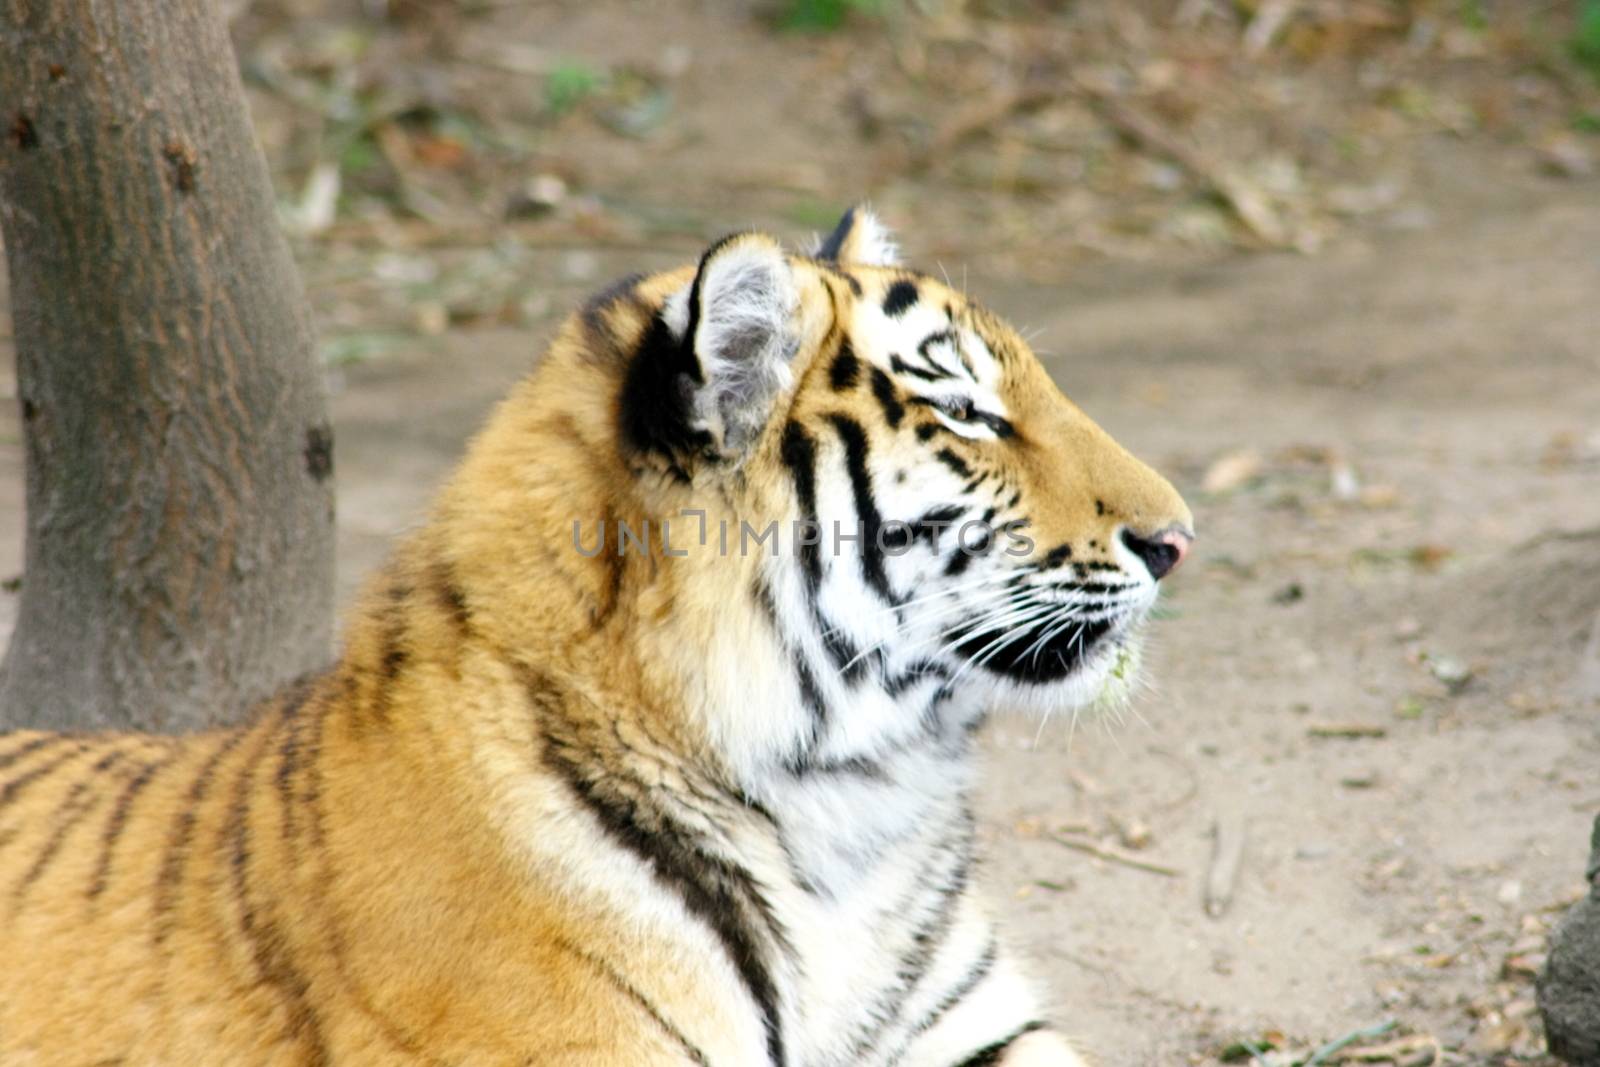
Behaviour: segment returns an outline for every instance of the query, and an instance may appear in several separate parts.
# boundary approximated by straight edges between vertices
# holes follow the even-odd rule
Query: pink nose
[[[1173,526],[1149,535],[1139,535],[1126,528],[1122,533],[1123,543],[1145,563],[1153,579],[1160,580],[1179,566],[1187,555],[1193,540],[1193,534],[1181,527]]]

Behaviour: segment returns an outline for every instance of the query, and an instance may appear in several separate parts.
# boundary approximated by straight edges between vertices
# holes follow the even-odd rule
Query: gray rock
[[[1551,933],[1548,961],[1537,982],[1537,1000],[1545,1025],[1549,1052],[1577,1067],[1600,1067],[1600,817],[1596,818],[1591,837],[1591,851],[1586,873],[1592,887],[1589,896],[1573,905]]]

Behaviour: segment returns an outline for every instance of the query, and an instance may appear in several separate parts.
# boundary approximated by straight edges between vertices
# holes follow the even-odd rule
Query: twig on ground
[[[1088,841],[1066,837],[1058,834],[1050,834],[1048,838],[1061,846],[1087,854],[1103,860],[1139,870],[1168,877],[1181,877],[1183,872],[1179,869],[1128,855],[1119,851]]]
[[[1217,816],[1214,827],[1214,844],[1212,860],[1207,877],[1204,894],[1204,911],[1212,918],[1220,918],[1229,908],[1242,858],[1247,828],[1242,817],[1230,813]]]
[[[1251,233],[1264,244],[1274,247],[1287,247],[1292,243],[1287,228],[1263,192],[1237,174],[1213,160],[1197,147],[1170,131],[1153,118],[1110,94],[1080,80],[1077,88],[1096,104],[1103,117],[1121,134],[1145,148],[1173,160],[1220,196]]]
[[[1240,1038],[1238,1043],[1248,1052],[1254,1062],[1261,1067],[1271,1067],[1271,1063],[1266,1059],[1265,1052],[1260,1046],[1247,1038]]]
[[[1317,723],[1307,726],[1307,732],[1311,737],[1352,739],[1365,738],[1382,738],[1388,735],[1385,727],[1372,724],[1346,723]]]
[[[1552,543],[1574,542],[1600,539],[1600,525],[1573,529],[1552,529],[1543,531],[1527,539],[1516,546],[1516,551],[1521,552]]]
[[[1303,1067],[1311,1067],[1330,1062],[1332,1057],[1350,1045],[1360,1041],[1383,1036],[1396,1028],[1398,1024],[1396,1020],[1388,1020],[1379,1024],[1351,1032],[1322,1046],[1308,1059],[1304,1062]]]
[[[1431,1035],[1422,1034],[1403,1037],[1381,1044],[1346,1050],[1339,1054],[1336,1062],[1345,1063],[1355,1062],[1359,1063],[1430,1064],[1439,1063],[1442,1059],[1443,1051],[1437,1038]],[[1427,1058],[1418,1058],[1420,1053],[1427,1053]]]

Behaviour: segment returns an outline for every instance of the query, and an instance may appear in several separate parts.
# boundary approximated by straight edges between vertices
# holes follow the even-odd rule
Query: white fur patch
[[[901,263],[898,245],[892,234],[869,209],[863,206],[856,209],[851,242],[851,252],[847,261],[874,266],[897,266]]]
[[[696,415],[723,447],[737,454],[747,446],[767,423],[773,400],[794,383],[790,363],[800,347],[793,322],[799,305],[799,295],[782,249],[769,239],[751,235],[733,239],[706,261],[697,280],[699,312],[693,347],[706,382],[695,399]]]

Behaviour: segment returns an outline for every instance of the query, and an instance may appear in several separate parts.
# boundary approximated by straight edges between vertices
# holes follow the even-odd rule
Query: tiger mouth
[[[1024,684],[1042,685],[1058,682],[1082,670],[1091,656],[1098,652],[1107,636],[1119,627],[1116,619],[1085,620],[1066,623],[1049,619],[1028,627],[982,631],[964,639],[954,650],[978,669]]]

